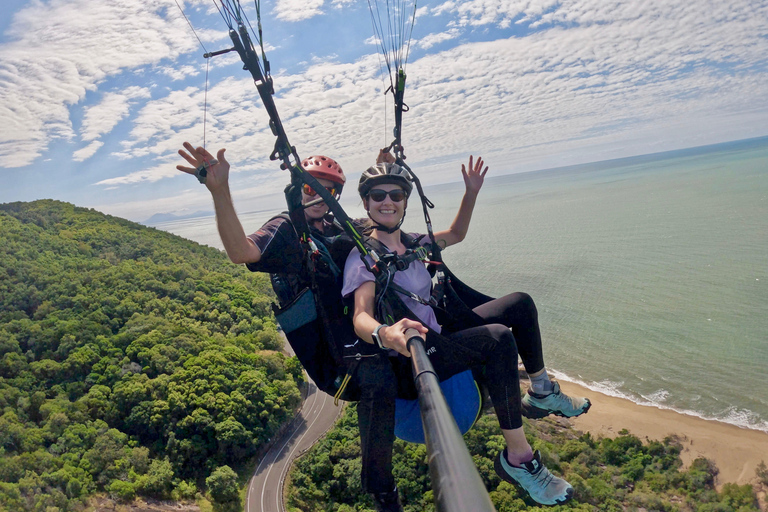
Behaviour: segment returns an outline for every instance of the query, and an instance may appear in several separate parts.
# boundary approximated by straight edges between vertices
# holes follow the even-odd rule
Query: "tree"
[[[216,468],[206,480],[206,484],[210,495],[214,502],[221,504],[239,502],[239,488],[237,474],[227,465]]]

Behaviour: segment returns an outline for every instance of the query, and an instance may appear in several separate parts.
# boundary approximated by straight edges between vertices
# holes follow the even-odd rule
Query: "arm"
[[[233,263],[257,263],[261,258],[261,252],[253,242],[247,238],[234,208],[228,183],[229,165],[224,156],[225,149],[219,149],[216,160],[207,150],[201,147],[195,148],[185,141],[184,147],[187,151],[179,150],[179,154],[194,167],[177,165],[177,169],[188,174],[194,174],[196,168],[204,163],[208,163],[205,185],[212,195],[216,217],[217,227],[227,255]]]
[[[373,344],[372,333],[380,323],[374,317],[374,306],[375,282],[367,281],[354,291],[354,308],[353,323],[356,333],[363,341]],[[405,318],[390,326],[384,327],[378,332],[383,344],[386,348],[391,348],[410,358],[410,353],[407,348],[407,339],[404,332],[410,328],[417,329],[422,335],[426,335],[428,329],[420,323],[410,319]]]
[[[468,172],[463,163],[461,169],[465,185],[465,192],[456,216],[449,229],[435,233],[435,238],[439,245],[443,248],[453,245],[462,241],[465,237],[467,233],[476,201],[477,196],[483,184],[484,178],[488,170],[487,166],[483,169],[483,160],[479,157],[473,166],[473,157],[470,156],[469,161]]]

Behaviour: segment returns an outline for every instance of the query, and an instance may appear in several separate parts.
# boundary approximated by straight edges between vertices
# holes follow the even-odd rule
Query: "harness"
[[[457,279],[444,263],[428,259],[431,255],[421,243],[423,236],[416,238],[401,232],[401,241],[406,247],[406,251],[401,255],[391,253],[376,239],[366,238],[365,243],[370,249],[370,254],[362,259],[374,276],[376,285],[375,300],[377,320],[390,325],[403,317],[420,320],[403,301],[403,297],[408,297],[433,309],[444,333],[450,333],[485,323],[471,308],[493,299],[474,290]],[[478,419],[482,410],[482,396],[479,383],[483,380],[479,372],[469,369],[455,374],[440,382],[441,390],[461,432],[466,433]],[[425,439],[419,403],[414,383],[408,373],[397,376],[405,381],[399,385],[400,396],[396,399],[394,432],[397,437],[409,442],[424,443]],[[429,298],[420,297],[394,283],[394,273],[407,269],[416,260],[427,264],[431,275],[438,278]],[[438,333],[430,328],[425,338],[427,347],[450,343],[443,334]],[[465,348],[451,343],[455,358],[462,358]]]
[[[401,296],[407,296],[434,307],[440,323],[446,329],[455,331],[460,322],[465,327],[476,325],[481,321],[470,309],[476,305],[491,299],[461,284],[442,262],[439,246],[435,241],[428,209],[435,206],[425,196],[420,181],[406,164],[402,144],[402,113],[409,111],[403,100],[406,75],[399,58],[393,62],[397,72],[397,79],[391,89],[395,98],[395,139],[389,147],[395,151],[396,163],[409,171],[420,196],[429,238],[429,251],[416,240],[408,240],[406,255],[391,255],[377,240],[363,235],[333,196],[311,175],[303,168],[295,148],[289,142],[274,101],[274,87],[261,36],[260,14],[257,8],[259,32],[256,41],[261,50],[260,55],[250,36],[238,2],[225,2],[227,6],[220,11],[229,28],[229,35],[234,47],[230,49],[206,54],[205,58],[235,50],[253,79],[270,120],[269,125],[277,140],[269,159],[281,161],[281,168],[290,172],[291,182],[285,190],[288,215],[301,246],[308,285],[287,303],[275,308],[275,314],[290,330],[284,329],[300,360],[320,389],[333,394],[336,398],[355,399],[355,389],[349,390],[348,385],[356,365],[352,365],[344,372],[344,342],[356,338],[349,314],[340,297],[340,265],[354,246],[358,249],[367,269],[371,271],[376,281],[377,318],[390,324],[403,317],[418,319],[403,303]],[[315,202],[324,202],[345,234],[331,239],[311,234],[301,202],[301,187],[308,184],[321,197]],[[403,270],[417,259],[426,263],[438,280],[429,299],[417,297],[393,282],[395,272]],[[414,8],[411,23],[411,30],[415,17]],[[468,299],[462,300],[462,291]]]

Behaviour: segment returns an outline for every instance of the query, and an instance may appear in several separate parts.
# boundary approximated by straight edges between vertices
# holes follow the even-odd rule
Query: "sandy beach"
[[[705,420],[668,410],[638,405],[628,400],[608,396],[569,382],[560,381],[562,389],[569,395],[589,397],[593,405],[588,413],[571,421],[574,427],[597,436],[614,437],[624,428],[643,440],[661,440],[671,434],[676,434],[681,440],[684,448],[681,456],[686,467],[697,457],[706,457],[714,462],[720,470],[716,482],[719,487],[730,482],[741,484],[755,483],[755,469],[762,459],[768,465],[768,433],[740,428],[726,423]]]

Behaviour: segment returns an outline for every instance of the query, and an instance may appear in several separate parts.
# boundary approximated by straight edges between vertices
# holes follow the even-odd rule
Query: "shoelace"
[[[553,392],[545,396],[560,405],[564,403],[573,407],[576,407],[572,397],[566,395],[560,390],[557,392]]]
[[[538,473],[534,478],[535,483],[540,480],[542,487],[547,487],[552,480],[554,479],[554,475],[550,471],[543,466]]]

